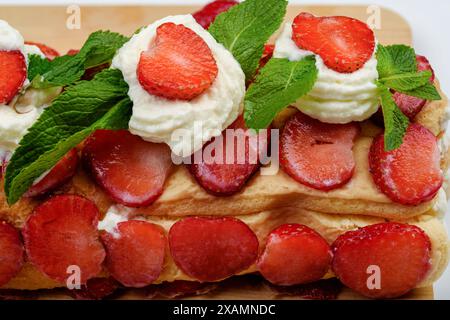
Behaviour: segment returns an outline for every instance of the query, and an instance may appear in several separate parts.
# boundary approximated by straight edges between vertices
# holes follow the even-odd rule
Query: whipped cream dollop
[[[245,76],[239,64],[228,50],[218,42],[189,15],[179,15],[177,16],[169,16],[146,27],[132,37],[117,53],[112,62],[112,67],[121,70],[125,80],[129,86],[128,94],[133,103],[132,116],[129,125],[130,132],[148,141],[159,143],[163,142],[169,145],[173,153],[179,156],[185,157],[190,155],[202,147],[204,143],[217,136],[233,122],[243,110],[243,100],[245,92]],[[137,68],[140,58],[141,52],[146,51],[155,37],[158,26],[168,22],[185,25],[202,38],[211,50],[218,68],[218,73],[217,77],[209,89],[191,101],[170,100],[150,94],[142,88],[137,77]]]
[[[375,82],[378,78],[377,63],[375,52],[362,68],[352,73],[339,73],[327,67],[321,57],[309,51],[300,49],[292,39],[292,23],[286,23],[282,32],[276,42],[273,56],[276,58],[286,58],[291,61],[298,61],[309,55],[314,55],[316,59],[316,66],[318,70],[318,78],[312,90],[306,95],[294,103],[294,106],[304,113],[323,122],[332,123],[346,123],[354,121],[362,121],[368,118],[377,111],[379,106],[377,88]]]
[[[12,153],[18,146],[19,142],[38,118],[49,101],[49,93],[53,99],[54,89],[52,90],[31,90],[23,95],[21,91],[19,94],[21,95],[18,99],[15,99],[7,105],[0,105],[0,151]],[[24,56],[28,65],[28,54],[37,54],[44,58],[46,57],[37,46],[24,44],[24,40],[21,34],[15,29],[9,25],[6,21],[0,20],[0,50],[8,51],[19,50]],[[23,85],[24,89],[29,83],[27,79]]]

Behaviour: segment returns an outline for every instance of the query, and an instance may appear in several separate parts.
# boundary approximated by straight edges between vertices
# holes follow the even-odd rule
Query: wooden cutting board
[[[188,14],[196,11],[198,7],[192,6],[80,6],[80,13],[81,28],[72,30],[66,27],[71,16],[67,6],[0,6],[0,19],[4,19],[20,31],[26,40],[45,43],[63,53],[70,49],[80,48],[89,34],[99,29],[119,32],[126,35],[130,35],[139,28],[167,15]],[[398,14],[386,9],[380,9],[381,28],[375,31],[378,40],[384,44],[392,44],[396,43],[411,44],[412,40],[411,30],[407,22]],[[192,297],[196,299],[295,299],[295,296],[281,296],[263,286],[257,289],[251,288],[244,282],[239,285],[221,287],[209,295]],[[344,15],[354,17],[366,22],[371,14],[367,6],[290,6],[287,15],[287,20],[292,20],[299,12],[304,11],[319,15]],[[408,299],[433,299],[433,289],[429,287],[415,290],[404,298]],[[348,289],[344,289],[338,299],[362,299],[362,297]],[[54,293],[42,296],[41,299],[61,299],[70,298],[66,295]],[[127,295],[121,298],[144,298],[133,290]]]

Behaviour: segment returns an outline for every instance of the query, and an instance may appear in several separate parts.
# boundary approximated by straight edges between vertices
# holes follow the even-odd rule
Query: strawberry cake
[[[246,274],[257,274],[273,285],[283,287],[312,283],[334,277],[360,295],[371,298],[398,298],[414,289],[432,285],[447,267],[449,243],[443,221],[447,206],[449,152],[446,131],[449,109],[429,61],[405,45],[383,46],[364,22],[348,17],[320,17],[300,12],[293,20],[282,23],[287,3],[283,0],[247,0],[241,3],[217,0],[192,15],[169,16],[145,26],[130,37],[94,34],[81,49],[59,58],[56,51],[44,45],[24,41],[19,32],[0,20],[0,155],[2,170],[0,197],[0,289],[27,290],[66,288],[76,291],[103,278],[125,288],[140,288],[177,281],[208,283]],[[98,59],[101,50],[91,49],[101,40],[115,49],[105,61]],[[281,30],[273,44],[265,45],[273,32]],[[75,76],[63,83],[60,69],[66,77],[76,68]],[[254,30],[264,30],[267,36],[255,35]],[[252,12],[256,26],[248,23]]]

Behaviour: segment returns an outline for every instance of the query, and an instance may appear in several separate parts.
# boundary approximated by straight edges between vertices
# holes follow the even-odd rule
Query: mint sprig
[[[240,64],[248,80],[252,79],[258,67],[264,48],[265,44],[273,33],[280,27],[286,12],[287,0],[246,0],[238,5],[234,6],[217,17],[208,30],[218,42],[224,45],[233,55]]]
[[[12,206],[25,193],[37,178],[50,169],[70,150],[76,146],[97,129],[117,129],[128,128],[132,104],[127,95],[128,86],[124,80],[120,71],[112,69],[108,69],[96,75],[92,81],[82,81],[72,86],[67,87],[66,91],[56,98],[50,107],[46,108],[38,120],[29,130],[20,143],[19,147],[14,153],[7,167],[5,178],[5,191],[8,203]]]
[[[78,54],[71,56],[66,55],[58,57],[51,61],[47,60],[35,55],[31,55],[28,70],[28,77],[34,88],[46,88],[56,86],[65,86],[73,83],[81,79],[86,69],[110,62],[116,51],[129,39],[117,33],[106,31],[97,31],[90,35]]]
[[[290,61],[287,59],[272,58],[259,73],[255,81],[249,88],[246,94],[244,102],[244,118],[249,128],[258,129],[267,128],[277,114],[280,111],[306,94],[312,89],[317,78],[318,71],[315,65],[315,56],[309,56],[299,61]]]
[[[382,107],[385,127],[384,142],[386,152],[387,151],[395,150],[402,144],[403,138],[405,134],[409,124],[409,119],[407,118],[396,104],[390,91],[389,88],[380,83],[377,83],[381,103]]]
[[[396,149],[401,145],[409,123],[408,119],[402,112],[396,104],[393,98],[392,91],[394,90],[407,95],[417,97],[428,100],[440,100],[441,98],[437,90],[431,82],[432,73],[429,71],[423,71],[419,72],[417,67],[416,56],[414,49],[404,45],[396,45],[386,46],[378,45],[376,55],[378,63],[377,68],[379,78],[377,82],[383,114],[385,127],[385,150],[390,151]]]

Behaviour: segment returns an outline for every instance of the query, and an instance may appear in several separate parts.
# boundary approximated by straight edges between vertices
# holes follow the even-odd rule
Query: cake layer
[[[386,221],[386,219],[365,216],[325,214],[296,208],[285,208],[277,211],[267,211],[256,214],[235,217],[246,223],[256,234],[260,243],[260,247],[262,251],[267,236],[271,230],[284,223],[298,223],[306,225],[320,233],[330,244],[340,235],[348,231],[369,225]],[[448,262],[449,244],[445,228],[441,220],[436,217],[436,213],[431,210],[424,215],[403,222],[416,225],[424,230],[430,238],[432,246],[431,257],[431,268],[427,276],[420,285],[421,287],[430,285],[440,277]],[[64,285],[49,279],[28,263],[17,276],[2,288],[31,290],[60,287]],[[155,283],[160,283],[165,281],[186,280],[195,280],[186,275],[176,266],[168,252],[166,252],[165,264],[163,272]],[[146,219],[163,227],[167,232],[178,219],[169,217],[159,217],[153,216]],[[240,274],[256,272],[256,267],[254,265]],[[329,278],[334,276],[330,271],[325,277]],[[106,272],[101,275],[106,276]]]

